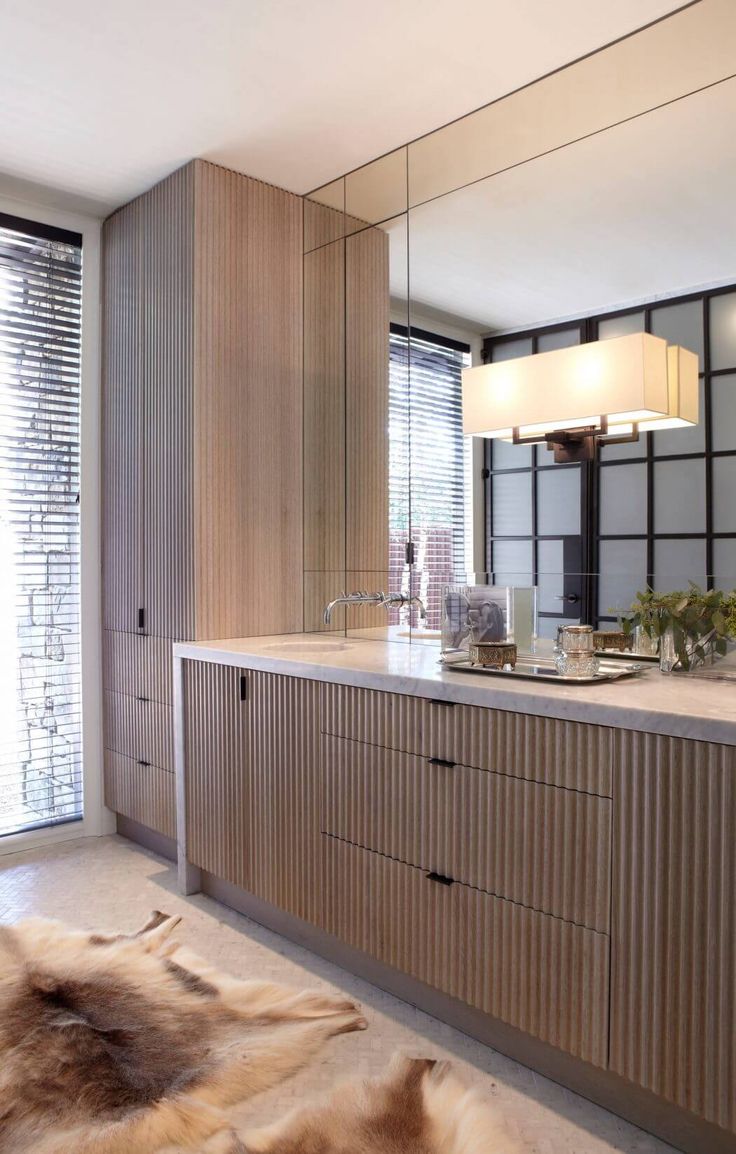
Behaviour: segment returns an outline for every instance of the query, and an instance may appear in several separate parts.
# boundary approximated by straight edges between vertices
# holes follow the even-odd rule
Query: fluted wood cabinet
[[[233,670],[186,660],[184,698],[188,857],[194,864],[239,886],[266,905],[241,908],[289,932],[284,913],[301,918],[295,937],[304,942],[304,921],[314,926],[313,946],[415,1002],[657,1132],[683,1150],[724,1154],[736,1150],[736,751],[732,747],[258,672]],[[248,717],[239,746],[232,738],[229,716]],[[248,682],[247,701],[236,701],[240,675]]]
[[[302,203],[300,197],[197,159],[112,215],[103,228],[103,595],[106,709],[106,800],[116,811],[172,836],[172,824],[159,804],[146,813],[146,776],[156,776],[156,797],[167,795],[166,814],[174,813],[174,782],[169,750],[173,740],[170,689],[164,687],[161,662],[171,669],[171,641],[298,631],[302,625]]]

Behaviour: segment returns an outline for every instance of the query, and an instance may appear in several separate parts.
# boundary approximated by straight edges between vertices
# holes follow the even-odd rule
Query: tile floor
[[[173,865],[116,836],[78,841],[0,857],[0,921],[12,921],[28,915],[54,916],[85,928],[135,929],[153,907],[184,915],[180,938],[224,970],[241,977],[258,976],[301,987],[310,986],[345,991],[361,1002],[371,1025],[367,1032],[333,1039],[318,1062],[287,1083],[244,1107],[235,1117],[257,1124],[277,1118],[301,1100],[347,1076],[382,1073],[391,1054],[398,1049],[453,1060],[466,1079],[483,1085],[505,1117],[507,1127],[530,1154],[665,1154],[672,1148],[587,1101],[213,901],[202,894],[187,898],[178,895]]]

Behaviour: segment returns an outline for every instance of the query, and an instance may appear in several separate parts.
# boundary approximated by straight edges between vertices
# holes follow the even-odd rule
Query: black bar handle
[[[435,705],[440,705],[450,707],[454,706],[456,703],[452,701],[440,699],[429,699],[430,704]]]
[[[138,629],[141,630],[145,629],[145,608],[139,608],[137,617],[138,623]]]
[[[138,759],[138,764],[145,767],[148,767],[152,764],[148,761],[143,759]]]
[[[148,697],[144,696],[137,696],[136,699],[139,702],[143,703],[147,703],[151,700]]]
[[[245,701],[247,698],[247,679],[245,673],[240,675],[239,683],[240,701]]]
[[[432,871],[427,874],[427,879],[433,882],[447,886],[450,886],[454,884],[454,879],[450,877]]]
[[[436,757],[431,757],[427,759],[430,765],[442,766],[450,769],[455,768],[456,764],[455,762],[449,760]]]

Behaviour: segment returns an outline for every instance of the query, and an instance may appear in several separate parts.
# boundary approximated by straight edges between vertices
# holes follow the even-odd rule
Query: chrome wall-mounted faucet
[[[347,594],[343,592],[326,606],[323,615],[324,625],[330,625],[332,612],[339,604],[350,605],[359,605],[374,604],[389,609],[415,604],[418,608],[421,620],[426,620],[426,609],[420,598],[399,592],[387,593],[380,591],[369,593],[365,591],[358,591]]]

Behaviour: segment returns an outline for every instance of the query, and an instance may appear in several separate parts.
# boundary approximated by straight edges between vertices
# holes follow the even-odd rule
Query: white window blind
[[[79,555],[79,518],[81,303],[82,254],[80,236],[0,214],[0,836],[82,816]]]
[[[392,324],[390,338],[389,407],[389,483],[391,588],[401,588],[406,542],[412,540],[415,558],[412,591],[420,596],[428,609],[427,628],[440,629],[442,589],[466,571],[469,489],[469,456],[462,431],[461,369],[470,363],[470,347],[412,327],[410,342],[406,328]]]

